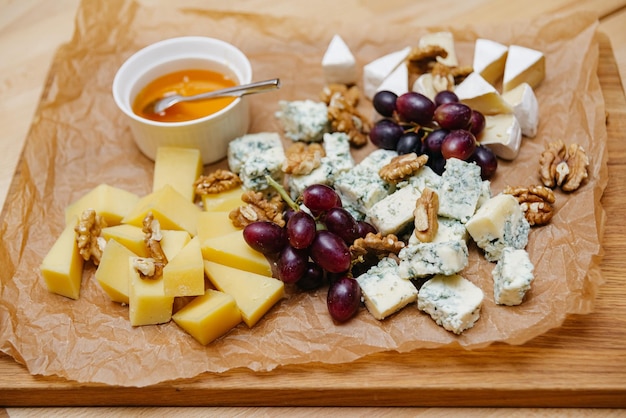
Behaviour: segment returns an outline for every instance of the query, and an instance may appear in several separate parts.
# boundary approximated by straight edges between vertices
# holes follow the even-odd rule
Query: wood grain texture
[[[133,405],[170,406],[286,405],[297,406],[331,405],[342,406],[379,406],[584,407],[626,407],[626,299],[624,295],[624,253],[626,249],[626,227],[623,221],[626,210],[626,102],[609,42],[602,37],[599,74],[606,101],[609,143],[609,183],[603,200],[608,216],[604,243],[605,255],[602,268],[606,283],[599,292],[594,314],[570,316],[561,328],[553,330],[522,346],[494,345],[485,349],[470,351],[452,347],[433,350],[420,350],[406,354],[388,353],[376,354],[346,365],[311,364],[285,367],[266,373],[236,370],[222,374],[205,374],[192,379],[164,383],[146,388],[118,388],[95,384],[79,384],[52,377],[31,376],[24,368],[5,356],[0,357],[0,405],[25,406]]]

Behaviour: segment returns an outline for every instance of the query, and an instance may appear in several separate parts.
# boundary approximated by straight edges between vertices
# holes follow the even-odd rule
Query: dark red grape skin
[[[401,155],[408,154],[413,152],[419,155],[422,153],[422,138],[419,133],[412,131],[403,134],[399,139],[397,144],[396,151]]]
[[[377,232],[376,228],[371,224],[365,221],[359,221],[357,222],[358,230],[358,235],[360,238],[364,238],[369,232],[376,234]]]
[[[318,288],[325,284],[324,272],[320,266],[309,260],[306,270],[300,279],[296,283],[297,287],[302,290],[307,291],[313,290]]]
[[[468,127],[472,113],[472,109],[463,103],[453,102],[451,103],[445,103],[437,107],[434,113],[433,120],[441,127],[449,130],[464,129]]]
[[[447,135],[441,145],[441,151],[442,155],[446,160],[450,158],[455,158],[466,161],[473,154],[477,144],[474,136],[468,130],[454,130]]]
[[[437,157],[441,155],[441,145],[446,136],[448,135],[449,131],[445,129],[436,129],[428,134],[424,140],[423,152],[432,157]]]
[[[374,145],[380,148],[390,150],[395,150],[399,139],[404,132],[403,128],[398,124],[391,120],[387,119],[382,119],[374,124],[369,133],[369,138]]]
[[[448,103],[458,102],[459,100],[457,95],[452,91],[447,90],[443,90],[443,91],[437,93],[434,98],[434,102],[436,106],[439,106],[443,104]]]
[[[244,239],[249,246],[260,253],[267,255],[278,253],[287,243],[286,235],[284,229],[275,223],[267,221],[258,221],[247,225],[243,230],[243,235]]]
[[[312,216],[301,210],[291,215],[286,225],[287,237],[291,246],[298,249],[304,249],[310,246],[316,234],[316,223]]]
[[[484,130],[486,123],[485,116],[480,112],[472,109],[472,113],[469,124],[469,129],[472,134],[476,137]]]
[[[376,92],[372,100],[373,105],[375,110],[381,115],[385,117],[392,117],[396,107],[397,94],[390,91],[384,90]]]
[[[349,269],[351,261],[350,251],[343,239],[331,232],[326,230],[319,230],[309,249],[311,258],[315,262],[328,272],[335,273],[345,272]]]
[[[435,106],[434,102],[427,97],[417,92],[408,92],[399,96],[396,102],[396,110],[401,119],[407,122],[413,122],[423,126],[430,124],[432,121],[436,106]]]
[[[490,179],[497,170],[498,163],[497,158],[493,151],[486,146],[478,145],[469,160],[469,161],[474,162],[481,167],[481,178],[484,180]]]
[[[343,276],[332,283],[329,287],[327,298],[327,304],[328,310],[332,318],[338,322],[345,322],[352,318],[358,311],[361,301],[361,290],[357,281],[351,277]]]
[[[350,212],[341,207],[336,207],[328,210],[324,215],[322,221],[326,225],[327,230],[339,236],[349,245],[358,237],[358,226],[357,222]]]
[[[285,283],[297,283],[304,274],[308,266],[308,261],[309,259],[307,250],[299,250],[287,244],[280,253],[277,263],[278,278]]]
[[[340,206],[342,205],[340,197],[332,187],[322,184],[313,184],[305,188],[302,193],[302,203],[312,212],[314,216],[318,216],[321,213],[333,207]]]

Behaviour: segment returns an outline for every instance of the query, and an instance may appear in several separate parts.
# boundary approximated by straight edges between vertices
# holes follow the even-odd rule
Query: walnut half
[[[550,188],[540,185],[533,185],[529,187],[515,187],[507,186],[502,193],[513,195],[518,201],[525,217],[531,226],[547,224],[552,218],[555,212],[554,205],[556,199],[554,193]]]
[[[218,169],[217,170],[207,175],[200,176],[194,183],[195,193],[199,195],[214,194],[224,192],[240,186],[242,182],[238,175],[228,170]]]
[[[428,161],[428,157],[426,154],[418,155],[414,152],[412,153],[404,154],[393,157],[388,164],[384,166],[378,171],[381,178],[388,182],[396,184],[407,178],[412,176],[418,172]]]
[[[267,200],[262,192],[255,192],[250,190],[245,192],[241,198],[245,204],[233,210],[229,214],[229,218],[235,227],[242,228],[253,222],[260,221],[270,221],[275,223],[282,227],[286,224],[283,217],[283,213],[285,204],[280,195],[276,195]]]
[[[540,157],[540,168],[539,172],[542,183],[547,187],[552,188],[557,186],[566,192],[571,192],[577,190],[588,176],[588,171],[589,159],[584,150],[579,144],[571,144],[568,148],[562,140],[560,140],[547,144]]]
[[[438,231],[438,221],[439,201],[437,193],[426,186],[422,192],[421,196],[416,200],[416,207],[413,213],[414,215],[414,233],[420,242],[432,242]]]
[[[95,265],[99,265],[106,243],[105,239],[100,236],[102,228],[106,227],[106,221],[92,209],[88,209],[83,211],[79,220],[74,229],[76,233],[76,240],[79,253],[85,261],[92,260]]]
[[[399,240],[395,235],[391,234],[384,236],[380,233],[375,233],[370,232],[363,238],[357,238],[350,247],[351,256],[353,260],[362,259],[366,256],[369,255],[375,256],[379,258],[391,255],[397,255],[405,245],[403,241]]]

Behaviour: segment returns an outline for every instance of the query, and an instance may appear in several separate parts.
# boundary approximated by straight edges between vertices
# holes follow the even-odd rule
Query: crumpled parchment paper
[[[253,14],[237,14],[196,9],[150,9],[129,1],[120,1],[86,2],[79,8],[75,37],[58,51],[2,215],[0,326],[0,348],[35,374],[58,375],[75,381],[140,386],[242,367],[265,372],[281,365],[305,363],[345,363],[382,350],[406,351],[457,344],[471,350],[497,342],[520,344],[561,324],[568,314],[591,312],[598,287],[603,282],[599,267],[604,218],[600,200],[607,182],[607,139],[603,99],[596,71],[598,62],[597,21],[591,16],[576,14],[498,26],[479,26],[428,28],[410,24],[409,18],[397,23],[291,19]],[[74,301],[47,292],[38,266],[63,227],[63,208],[102,182],[144,195],[150,191],[154,165],[137,150],[124,117],[114,104],[110,87],[117,68],[135,51],[158,40],[185,35],[205,35],[230,41],[250,56],[255,80],[279,77],[283,83],[279,92],[249,97],[252,115],[251,132],[281,130],[273,115],[279,100],[317,99],[324,82],[320,62],[331,37],[339,32],[361,65],[408,45],[416,45],[422,33],[444,29],[454,32],[460,63],[471,65],[474,40],[478,37],[535,48],[545,52],[547,75],[536,92],[541,110],[539,133],[535,139],[524,139],[520,156],[513,162],[501,162],[491,187],[495,195],[507,185],[537,185],[538,158],[546,142],[558,139],[583,145],[591,159],[589,182],[573,194],[557,193],[557,214],[549,225],[532,230],[528,248],[537,276],[522,306],[498,307],[493,302],[492,267],[473,246],[469,266],[462,274],[484,290],[485,300],[480,320],[460,337],[446,331],[412,305],[380,323],[363,309],[357,317],[345,325],[334,325],[327,312],[324,289],[311,293],[292,292],[251,330],[243,325],[205,348],[173,323],[135,328],[129,325],[127,308],[111,302],[93,278],[94,266],[85,266],[81,298]],[[354,152],[357,161],[372,147]],[[371,104],[364,102],[365,111],[371,111]]]

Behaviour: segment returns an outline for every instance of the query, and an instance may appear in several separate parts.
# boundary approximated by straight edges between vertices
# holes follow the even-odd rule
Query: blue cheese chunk
[[[416,287],[409,281],[401,279],[398,273],[398,265],[393,259],[387,258],[383,258],[377,265],[371,268],[365,273],[357,277],[356,279],[361,289],[364,302],[367,309],[376,319],[381,320],[398,311],[409,304],[415,301],[418,293]]]
[[[453,241],[461,240],[467,242],[468,234],[465,225],[459,221],[454,219],[439,217],[438,220],[438,227],[437,232],[432,241],[433,243]],[[421,241],[412,233],[408,241],[408,245],[412,245],[419,244]]]
[[[392,185],[381,178],[378,171],[389,162],[397,153],[394,151],[378,149],[372,152],[359,163],[349,170],[340,174],[335,180],[334,187],[341,198],[344,206],[349,206],[359,212],[364,214],[377,202],[381,200],[391,192]]]
[[[383,235],[396,234],[410,224],[414,219],[414,211],[416,206],[416,202],[422,193],[413,187],[409,186],[400,189],[390,194],[373,205],[366,212],[366,221],[370,223]]]
[[[416,188],[421,192],[427,187],[432,190],[437,191],[441,184],[442,180],[441,176],[434,172],[430,167],[425,165],[419,169],[417,173],[412,176],[408,179],[407,183]],[[398,187],[402,187],[402,184],[398,184]]]
[[[483,191],[482,180],[480,174],[480,167],[474,163],[470,163],[454,158],[449,158],[446,163],[445,170],[441,177],[441,184],[438,190],[440,207],[438,214],[441,216],[457,219],[464,223],[468,221],[475,211],[480,197]]]
[[[243,188],[247,190],[262,191],[270,187],[266,179],[268,175],[281,184],[285,175],[282,170],[282,164],[285,158],[283,147],[279,148],[271,148],[263,152],[263,154],[255,154],[246,159],[241,168],[239,176],[242,181]]]
[[[434,321],[445,329],[458,335],[467,329],[472,328],[479,318],[484,295],[481,289],[460,275],[455,274],[449,276],[437,275],[423,284],[418,293],[417,304],[419,309],[429,314]]]
[[[489,261],[495,261],[499,260],[505,247],[512,247],[516,249],[524,249],[527,245],[530,226],[523,213],[517,200],[511,195],[501,193],[493,197],[482,205],[465,225],[468,232],[479,247],[484,250],[485,258]]]
[[[283,129],[286,137],[294,141],[313,142],[320,142],[323,138],[323,134],[328,132],[329,126],[328,114],[326,103],[319,102],[308,100],[291,101],[279,100],[279,109],[275,114]]]
[[[502,251],[502,257],[497,263],[492,273],[494,285],[494,300],[496,304],[512,306],[521,304],[527,291],[530,289],[534,276],[534,267],[526,250],[507,247]]]
[[[335,178],[340,174],[349,170],[354,166],[354,161],[350,151],[349,137],[344,133],[337,132],[335,133],[326,133],[323,137],[323,146],[326,155],[320,160],[320,166],[315,169],[310,173],[305,175],[292,175],[287,179],[291,198],[297,198],[307,186],[314,184],[325,184],[330,186],[334,185]]]
[[[408,245],[401,250],[398,256],[400,260],[399,269],[400,276],[405,279],[409,279],[420,278],[435,274],[451,275],[459,272],[467,266],[469,254],[466,242],[461,240],[442,242],[419,243],[414,245]]]
[[[268,149],[277,148],[283,151],[283,146],[280,137],[277,133],[269,132],[263,132],[261,133],[248,134],[233,140],[229,143],[227,155],[228,163],[230,170],[235,173],[239,174],[243,165],[246,160],[255,155],[259,156],[264,154]]]

